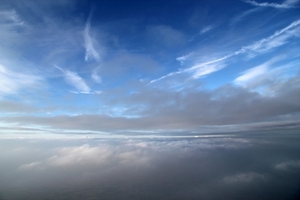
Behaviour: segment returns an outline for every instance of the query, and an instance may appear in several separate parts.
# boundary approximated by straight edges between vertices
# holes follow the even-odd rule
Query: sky
[[[223,199],[227,200],[250,199],[295,200],[300,199],[300,54],[300,0],[138,0],[0,0],[0,200],[121,199],[212,200]]]
[[[177,0],[173,1],[89,1],[63,0],[59,1],[13,0],[0,0],[0,124],[3,137],[51,137],[57,135],[71,136],[90,134],[94,137],[124,135],[180,135],[252,130],[257,129],[275,129],[279,126],[299,127],[300,95],[300,60],[299,49],[300,23],[299,0],[293,0],[265,2],[248,0],[212,1]]]

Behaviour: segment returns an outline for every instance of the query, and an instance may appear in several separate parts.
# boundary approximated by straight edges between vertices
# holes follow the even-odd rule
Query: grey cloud
[[[185,35],[181,32],[169,26],[163,25],[157,25],[153,26],[149,26],[146,31],[148,36],[159,45],[162,44],[166,46],[167,47],[172,47],[180,45],[183,45],[186,41]]]
[[[230,125],[233,129],[228,129],[229,131],[256,128],[261,129],[266,128],[271,129],[273,125],[274,129],[286,126],[290,126],[294,127],[299,125],[300,98],[299,80],[299,75],[279,85],[272,96],[268,96],[262,95],[256,92],[251,92],[246,89],[229,85],[210,91],[201,90],[194,87],[187,88],[183,91],[177,91],[167,90],[160,88],[152,88],[141,85],[136,87],[136,92],[129,94],[120,90],[107,92],[102,97],[103,103],[108,106],[113,106],[120,109],[109,114],[81,114],[73,116],[63,115],[47,117],[35,116],[1,117],[0,120],[6,123],[15,123],[20,126],[29,125],[36,125],[48,127],[55,129],[90,130],[113,132],[118,131],[144,130],[145,131],[169,131],[173,130],[192,131],[203,131],[202,126],[222,126],[226,127]]]
[[[300,168],[300,160],[296,161],[289,161],[281,163],[275,165],[275,169],[280,170],[299,170]]]
[[[291,163],[300,159],[298,152],[299,148],[297,134],[291,135],[277,133],[270,138],[269,134],[252,135],[234,134],[229,137],[218,138],[144,139],[52,140],[0,140],[0,151],[6,151],[6,155],[0,154],[1,167],[0,176],[1,193],[4,199],[56,199],[60,197],[67,199],[105,198],[110,199],[211,199],[260,199],[264,198],[275,199],[296,199],[299,195],[299,174],[295,171],[285,171],[274,169],[275,164]]]
[[[3,113],[32,113],[38,111],[39,109],[27,103],[22,103],[14,101],[7,100],[3,100],[1,101],[0,102],[0,111]]]
[[[146,74],[153,73],[159,69],[159,64],[149,55],[136,53],[126,52],[118,52],[109,60],[105,62],[102,63],[100,68],[98,70],[102,75],[109,76],[121,76],[124,78],[126,73],[130,73],[131,75],[135,73]]]
[[[224,181],[225,182],[230,184],[231,183],[240,183],[238,184],[244,183],[248,183],[257,180],[263,180],[266,178],[262,175],[254,172],[248,172],[244,173],[239,173],[231,176],[227,176],[223,179]]]

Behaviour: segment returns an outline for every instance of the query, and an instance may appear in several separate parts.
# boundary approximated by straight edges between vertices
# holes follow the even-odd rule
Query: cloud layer
[[[7,152],[5,156],[0,154],[0,161],[4,164],[0,173],[1,196],[5,199],[13,198],[18,199],[27,198],[34,199],[63,197],[67,199],[82,198],[95,198],[99,196],[108,198],[137,199],[143,198],[154,199],[160,198],[169,199],[197,199],[201,198],[212,199],[238,199],[242,198],[249,199],[269,198],[274,199],[296,199],[299,195],[299,174],[297,170],[299,166],[299,157],[297,153],[299,146],[296,141],[300,138],[295,135],[289,136],[279,133],[271,140],[267,133],[256,137],[244,135],[233,135],[220,137],[163,139],[118,139],[90,140],[86,139],[74,140],[0,140],[1,150]],[[266,192],[267,188],[272,188],[274,192]]]

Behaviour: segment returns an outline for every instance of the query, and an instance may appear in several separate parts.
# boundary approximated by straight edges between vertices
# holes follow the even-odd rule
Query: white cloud
[[[244,0],[245,3],[248,3],[254,6],[263,7],[269,7],[278,8],[282,9],[295,8],[295,4],[299,1],[297,0],[287,0],[282,3],[283,4],[274,3],[262,2],[264,3],[259,3],[255,1],[251,0]]]
[[[250,82],[251,82],[255,79],[256,79],[261,76],[268,72],[268,68],[267,65],[263,64],[256,67],[254,67],[244,72],[244,74],[238,77],[234,80],[234,82],[236,85],[240,85],[242,86],[246,85]]]
[[[61,168],[65,168],[77,166],[79,167],[84,166],[91,166],[89,167],[98,166],[106,166],[110,168],[109,166],[114,165],[134,165],[136,164],[141,165],[146,165],[149,159],[149,152],[140,150],[141,146],[137,146],[137,144],[129,142],[128,144],[123,145],[119,146],[115,146],[104,144],[100,146],[90,146],[89,144],[85,144],[80,146],[66,147],[56,149],[57,153],[56,154],[42,160],[24,164],[18,167],[19,170],[34,170],[38,169]]]
[[[193,78],[195,78],[196,79],[212,73],[220,70],[224,68],[226,65],[222,63],[214,63],[212,64],[203,65],[197,66],[198,65],[192,66],[196,69],[193,74]]]
[[[288,26],[282,29],[277,31],[272,35],[266,38],[264,38],[254,43],[254,44],[243,47],[239,50],[233,53],[235,54],[232,55],[238,55],[242,53],[247,53],[250,51],[258,52],[259,53],[263,53],[267,52],[272,49],[280,46],[286,43],[288,39],[292,38],[293,37],[300,37],[296,34],[299,32],[300,18],[292,23]]]
[[[59,150],[59,154],[51,157],[46,160],[47,164],[58,167],[63,166],[80,165],[84,165],[88,163],[91,164],[105,164],[113,153],[108,147],[91,147],[88,145],[84,145],[76,147],[71,147],[63,148]]]
[[[298,62],[279,63],[286,57],[282,56],[277,56],[277,57],[245,71],[233,81],[234,84],[245,88],[254,90],[264,95],[270,95],[272,96],[282,89],[282,85],[292,77],[294,77],[298,70],[297,71]]]
[[[192,55],[192,53],[186,55],[184,55],[176,58],[176,60],[180,62],[181,64],[182,65],[183,65],[185,61],[189,59]]]
[[[237,85],[242,86],[257,85],[254,83],[260,80],[263,79],[270,74],[269,71],[269,66],[275,63],[275,62],[279,60],[277,58],[273,59],[272,59],[262,64],[247,70],[240,76],[235,79],[234,82]]]
[[[223,180],[224,182],[229,183],[249,183],[256,180],[263,180],[266,178],[262,175],[254,172],[248,172],[246,173],[240,173],[230,176],[226,176]]]
[[[31,88],[37,88],[37,86],[40,86],[40,81],[41,83],[42,78],[34,75],[18,73],[8,69],[4,66],[0,64],[0,94],[6,95],[9,94],[16,94],[22,90],[22,89]]]
[[[85,57],[85,61],[87,61],[92,58],[99,62],[100,60],[100,56],[96,49],[95,49],[94,45],[95,41],[94,40],[90,35],[90,23],[91,15],[90,15],[87,22],[85,26],[84,33],[84,46],[86,50]]]
[[[76,73],[68,70],[64,70],[57,66],[54,66],[58,69],[63,72],[65,81],[70,85],[74,87],[81,93],[90,93],[91,91],[91,89],[89,87],[81,77]]]
[[[295,21],[288,26],[282,29],[277,31],[272,35],[266,38],[264,38],[250,45],[242,47],[242,48],[232,53],[226,55],[220,58],[211,60],[206,62],[200,62],[202,63],[196,62],[192,67],[174,72],[170,73],[167,75],[150,82],[155,82],[170,76],[176,75],[181,73],[192,72],[194,78],[199,78],[203,76],[220,70],[224,68],[225,63],[224,62],[218,65],[219,62],[224,61],[229,58],[242,54],[250,54],[253,56],[254,53],[266,53],[275,48],[283,45],[288,42],[286,41],[293,37],[299,37],[299,33],[300,29],[299,27],[300,23],[300,19]],[[196,59],[192,55],[196,55],[195,53],[192,53],[176,58],[181,64],[189,59]]]

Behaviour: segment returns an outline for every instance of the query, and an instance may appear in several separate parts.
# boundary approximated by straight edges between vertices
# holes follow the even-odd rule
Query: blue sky
[[[0,126],[3,137],[49,137],[55,135],[90,135],[94,137],[112,135],[178,135],[229,132],[263,129],[271,130],[283,127],[298,127],[300,123],[300,38],[300,4],[299,0],[271,1],[232,0],[196,1],[80,1],[62,0],[58,1],[10,0],[2,0],[0,6]]]

